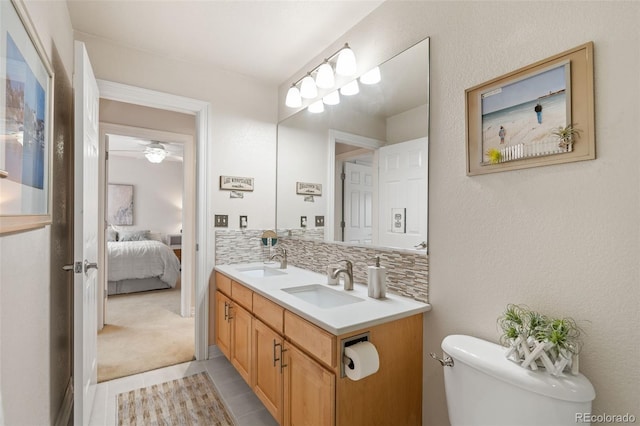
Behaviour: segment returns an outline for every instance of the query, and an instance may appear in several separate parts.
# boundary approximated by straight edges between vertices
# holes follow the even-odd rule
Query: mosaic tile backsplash
[[[367,284],[367,266],[375,264],[375,256],[379,254],[381,266],[387,268],[387,290],[393,293],[413,298],[418,301],[428,303],[428,255],[421,253],[375,247],[377,248],[357,247],[331,243],[314,239],[302,239],[287,236],[279,238],[276,247],[282,247],[287,250],[288,264],[324,274],[328,265],[339,265],[340,259],[347,259],[353,262],[354,282]],[[215,264],[230,264],[266,261],[274,253],[261,243],[262,230],[224,230],[216,232]]]

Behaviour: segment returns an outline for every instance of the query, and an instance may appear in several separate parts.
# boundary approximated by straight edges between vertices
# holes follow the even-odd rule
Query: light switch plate
[[[215,215],[214,227],[228,227],[228,215]]]
[[[315,226],[318,227],[323,227],[324,225],[324,216],[315,216]]]

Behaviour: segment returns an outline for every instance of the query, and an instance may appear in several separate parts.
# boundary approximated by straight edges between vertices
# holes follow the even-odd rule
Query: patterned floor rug
[[[118,425],[126,426],[131,425],[204,425],[232,426],[236,425],[206,371],[191,376],[123,393],[117,394]]]

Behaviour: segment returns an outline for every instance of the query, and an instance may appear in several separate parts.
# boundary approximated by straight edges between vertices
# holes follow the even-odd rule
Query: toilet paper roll
[[[344,368],[346,376],[352,380],[356,381],[378,372],[379,366],[379,358],[378,353],[374,345],[368,341],[364,341],[344,348],[345,355],[352,360],[353,368],[349,365],[345,364]]]

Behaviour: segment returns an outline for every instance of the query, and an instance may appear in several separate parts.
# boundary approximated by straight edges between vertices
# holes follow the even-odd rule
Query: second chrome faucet
[[[353,290],[353,265],[351,261],[347,260],[340,260],[340,262],[345,262],[345,268],[336,269],[332,272],[331,277],[333,279],[338,279],[340,274],[342,273],[344,278],[344,290]]]

